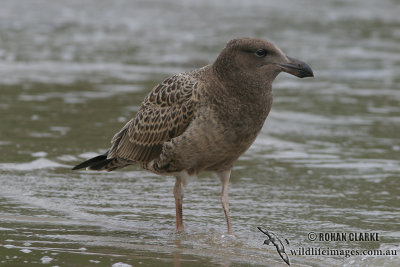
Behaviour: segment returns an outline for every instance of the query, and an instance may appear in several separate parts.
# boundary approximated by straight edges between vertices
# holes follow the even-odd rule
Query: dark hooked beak
[[[314,77],[313,71],[312,70],[309,65],[302,61],[289,57],[287,57],[289,61],[288,63],[282,64],[278,64],[282,67],[282,71],[289,73],[296,76],[300,78],[309,77]]]

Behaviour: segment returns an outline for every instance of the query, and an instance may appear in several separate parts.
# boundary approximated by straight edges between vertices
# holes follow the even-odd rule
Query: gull
[[[174,176],[176,180],[173,191],[176,209],[176,232],[184,231],[182,210],[184,191],[188,180],[202,171],[213,171],[222,183],[221,200],[229,234],[233,235],[229,211],[228,184],[234,162],[247,150],[257,137],[271,109],[273,100],[272,84],[278,73],[285,72],[301,78],[314,76],[311,68],[304,62],[287,56],[274,44],[266,40],[254,38],[238,38],[229,41],[213,63],[196,70],[181,73],[166,79],[152,89],[142,103],[135,117],[128,122],[112,139],[110,149],[104,154],[90,159],[74,167],[74,170],[83,168],[100,171],[102,170],[111,171],[135,164],[140,164],[143,169],[157,174]]]

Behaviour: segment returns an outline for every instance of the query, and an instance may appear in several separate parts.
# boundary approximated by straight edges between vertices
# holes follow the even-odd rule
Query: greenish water
[[[285,247],[293,266],[398,266],[400,249],[400,30],[399,1],[337,1],[297,0],[285,4],[281,1],[187,1],[55,1],[1,0],[0,13],[0,266],[201,266],[286,266],[273,246],[262,245],[266,237],[256,229],[260,225],[291,243]],[[134,115],[147,92],[164,78],[179,72],[200,67],[213,61],[227,41],[238,36],[254,36],[271,40],[289,55],[307,61],[314,69],[315,79],[299,79],[282,73],[274,83],[274,105],[260,136],[246,154],[236,163],[229,187],[231,216],[236,239],[226,235],[225,221],[219,198],[221,184],[208,172],[189,183],[185,192],[184,207],[185,234],[174,234],[175,217],[172,178],[153,175],[133,166],[117,172],[103,173],[69,170],[73,165],[108,148],[111,137]],[[316,248],[355,251],[393,250],[398,253],[394,256],[292,255],[289,250]],[[322,233],[379,233],[379,241],[368,242],[308,240],[309,232]]]

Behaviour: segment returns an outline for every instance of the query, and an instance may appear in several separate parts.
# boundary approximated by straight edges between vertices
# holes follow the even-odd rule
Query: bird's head
[[[252,83],[256,86],[260,86],[271,85],[273,81],[280,72],[287,72],[300,78],[309,77],[313,77],[313,72],[308,64],[299,60],[286,56],[277,46],[270,42],[262,39],[250,38],[240,38],[229,41],[214,63],[214,67],[222,80],[226,82],[231,81],[235,83],[246,81]]]

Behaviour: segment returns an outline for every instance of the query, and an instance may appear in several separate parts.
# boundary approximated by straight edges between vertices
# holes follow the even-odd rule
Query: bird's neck
[[[271,84],[262,85],[258,84],[245,83],[245,87],[241,86],[239,82],[229,81],[223,80],[214,72],[213,75],[202,75],[202,77],[208,77],[207,81],[210,86],[203,88],[205,91],[202,95],[205,102],[209,103],[213,106],[218,106],[217,111],[218,114],[223,120],[245,122],[250,124],[253,126],[247,128],[258,133],[267,117],[272,106],[273,98]],[[203,71],[210,72],[214,71],[213,69],[210,65],[210,67]],[[211,81],[209,77],[212,77]]]
[[[263,103],[269,102],[270,97],[272,100],[272,82],[266,81],[261,82],[253,77],[248,76],[246,73],[238,71],[233,71],[229,73],[231,75],[224,75],[226,72],[218,70],[219,66],[215,64],[210,67],[209,71],[214,73],[210,77],[214,77],[215,88],[212,89],[219,92],[218,93],[226,98],[233,98],[237,99],[240,103],[251,103],[255,105],[260,104],[260,106],[264,106]]]

